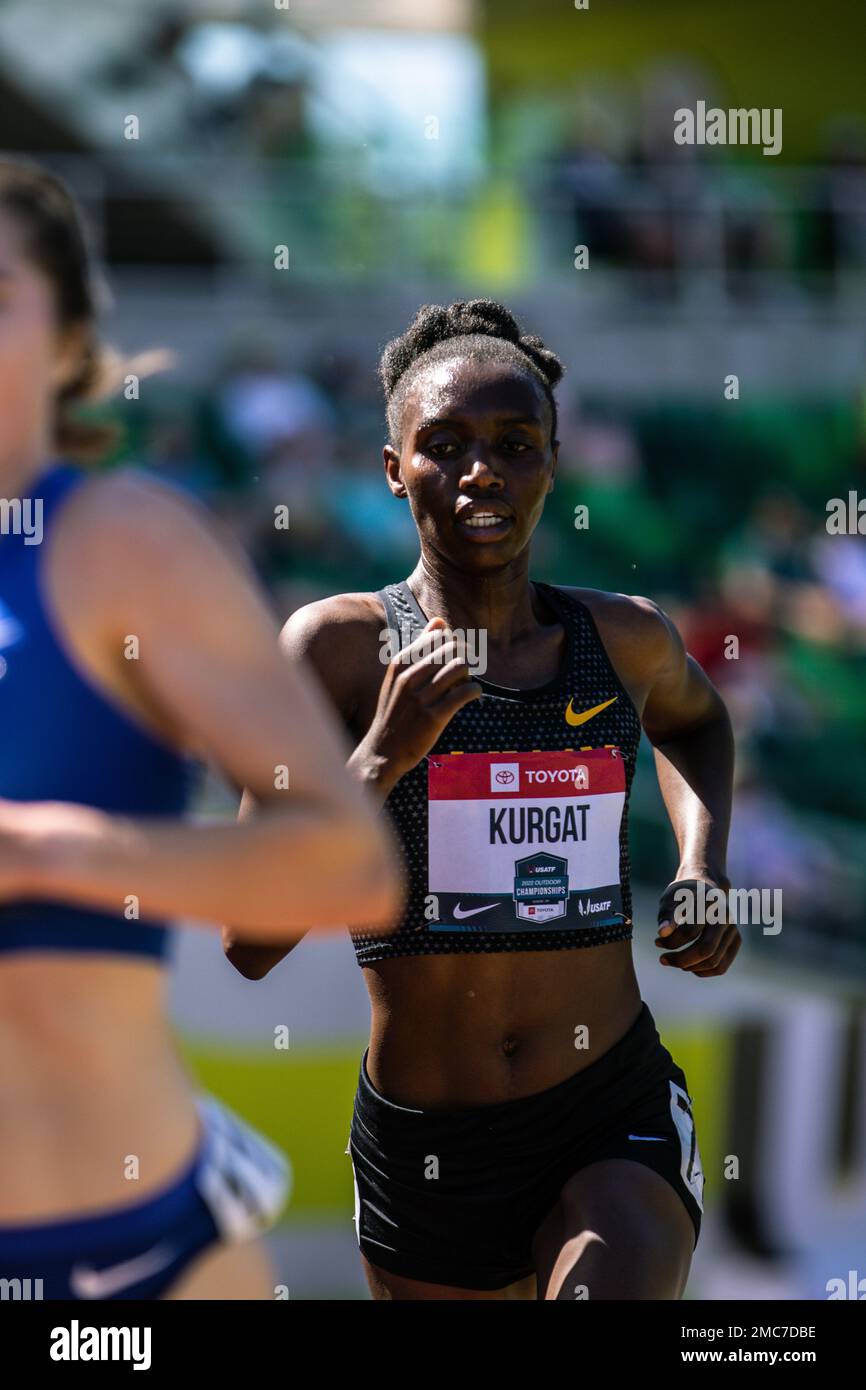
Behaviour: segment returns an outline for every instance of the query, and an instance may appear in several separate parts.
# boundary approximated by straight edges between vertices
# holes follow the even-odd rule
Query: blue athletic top
[[[194,764],[147,731],[108,696],[100,693],[76,667],[58,637],[41,585],[42,561],[47,540],[64,501],[86,477],[82,470],[62,463],[51,466],[32,484],[17,521],[9,507],[0,538],[0,798],[23,801],[65,801],[129,816],[179,816],[188,804]],[[111,952],[158,957],[166,955],[170,938],[165,922],[125,919],[122,902],[117,915],[82,907],[19,900],[0,906],[0,952],[33,950]]]

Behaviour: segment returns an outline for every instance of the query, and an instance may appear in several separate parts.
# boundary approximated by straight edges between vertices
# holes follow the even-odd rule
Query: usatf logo
[[[599,902],[589,901],[585,902],[579,899],[577,903],[579,914],[582,916],[591,915],[597,912],[608,910],[612,907],[612,900],[600,901]]]
[[[566,858],[544,852],[519,859],[515,863],[514,894],[515,910],[518,918],[535,922],[542,922],[566,916],[569,897],[568,862]]]
[[[490,789],[497,792],[514,793],[519,790],[519,764],[515,762],[505,763],[490,764]]]

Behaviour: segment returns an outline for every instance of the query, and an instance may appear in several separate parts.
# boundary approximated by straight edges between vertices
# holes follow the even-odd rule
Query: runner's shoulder
[[[82,546],[81,561],[95,553],[111,556],[125,569],[160,561],[184,562],[184,544],[225,544],[228,532],[196,497],[133,463],[85,478],[64,507],[62,526]]]
[[[355,690],[367,671],[381,683],[383,668],[379,660],[386,617],[381,601],[371,592],[351,592],[331,596],[311,602],[296,610],[285,623],[280,636],[280,645],[291,657],[308,659],[333,696]]]
[[[381,601],[371,592],[350,592],[330,596],[307,603],[293,612],[283,627],[281,643],[295,653],[311,657],[317,648],[331,648],[338,643],[366,646],[373,642],[378,650],[380,634],[387,621]]]
[[[87,607],[125,607],[131,594],[138,603],[163,599],[175,608],[185,601],[195,604],[214,575],[248,568],[248,563],[227,527],[210,514],[200,500],[132,463],[86,477],[65,503],[51,541],[54,552],[64,557],[60,574],[74,586]]]
[[[618,667],[622,664],[623,669],[638,670],[645,675],[668,664],[682,648],[681,639],[673,622],[660,606],[647,597],[571,586],[559,586],[563,592],[579,601],[590,611],[602,640]]]

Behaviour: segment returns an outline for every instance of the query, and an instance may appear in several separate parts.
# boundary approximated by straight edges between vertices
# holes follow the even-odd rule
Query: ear
[[[554,490],[555,478],[558,462],[558,458],[560,443],[557,439],[552,442],[552,463],[551,474],[547,491],[549,495]]]
[[[404,499],[407,495],[405,485],[402,479],[400,457],[399,453],[390,445],[385,445],[383,449],[383,458],[387,483],[393,495]]]

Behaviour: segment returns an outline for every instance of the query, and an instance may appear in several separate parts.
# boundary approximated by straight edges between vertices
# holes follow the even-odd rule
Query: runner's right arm
[[[345,725],[357,733],[362,691],[358,673],[370,672],[372,682],[384,671],[374,717],[346,765],[363,784],[372,798],[382,806],[398,780],[425,756],[459,708],[481,695],[481,687],[470,679],[470,672],[443,619],[430,619],[424,632],[385,666],[377,665],[381,650],[382,614],[367,595],[342,595],[303,607],[290,617],[281,634],[281,646],[291,658],[309,663],[333,701]],[[223,929],[223,946],[229,961],[248,979],[262,979],[298,942],[278,946],[237,939],[230,927]],[[251,813],[254,804],[246,792],[241,807],[241,819]]]

